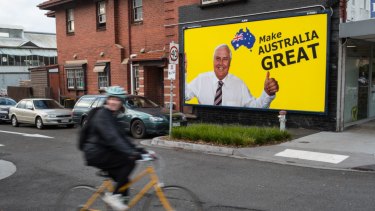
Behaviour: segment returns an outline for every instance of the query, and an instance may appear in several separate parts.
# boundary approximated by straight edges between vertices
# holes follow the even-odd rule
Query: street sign
[[[169,64],[168,67],[168,80],[175,80],[176,78],[176,64]]]
[[[172,64],[178,64],[179,56],[179,45],[175,43],[171,42],[173,43],[170,43],[169,56],[169,63]]]

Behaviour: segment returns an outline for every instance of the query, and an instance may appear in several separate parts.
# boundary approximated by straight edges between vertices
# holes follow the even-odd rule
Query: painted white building
[[[11,25],[0,25],[0,89],[2,92],[7,89],[8,86],[18,86],[20,80],[26,80],[30,78],[29,68],[32,67],[45,66],[57,64],[57,58],[56,35],[51,33],[29,32],[23,30],[23,27]]]
[[[375,10],[375,1],[373,0],[349,0],[347,3],[347,20],[348,22],[353,21],[357,21],[370,19],[371,18],[371,14],[375,13],[374,8]]]

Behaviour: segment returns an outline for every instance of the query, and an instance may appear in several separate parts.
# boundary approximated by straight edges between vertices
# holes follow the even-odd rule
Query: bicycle
[[[164,186],[160,181],[156,171],[153,165],[148,165],[145,169],[134,177],[131,181],[120,188],[120,193],[128,189],[133,185],[148,175],[150,176],[149,182],[133,197],[129,201],[127,210],[131,210],[144,197],[146,197],[145,201],[141,210],[146,211],[148,210],[153,211],[161,210],[172,211],[203,211],[202,205],[198,197],[193,192],[186,188],[179,186],[172,185],[168,186]],[[56,206],[56,210],[71,211],[71,210],[88,211],[98,211],[111,210],[109,205],[108,205],[102,200],[102,196],[107,192],[105,191],[113,192],[114,188],[111,180],[103,171],[99,171],[99,176],[107,177],[98,188],[87,185],[77,185],[68,189],[62,193],[58,199]],[[153,156],[143,156],[142,162],[154,162],[158,160]],[[153,187],[155,192],[148,194]]]

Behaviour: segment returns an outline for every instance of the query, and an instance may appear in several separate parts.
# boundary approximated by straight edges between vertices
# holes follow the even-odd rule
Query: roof
[[[23,38],[8,38],[0,37],[0,47],[13,47],[20,48],[28,46],[29,47],[40,48],[55,49],[57,48],[56,41],[56,34],[49,33],[33,32],[24,32],[24,34]]]
[[[40,9],[47,10],[55,10],[53,9],[57,7],[57,6],[67,3],[75,1],[73,0],[50,0],[46,1],[36,6],[39,7]]]
[[[17,25],[1,24],[0,24],[0,29],[17,29],[22,30],[25,29],[21,26]]]
[[[370,19],[366,20],[356,21],[352,22],[340,23],[339,28],[339,37],[342,38],[346,38],[348,37],[356,39],[360,39],[369,41],[374,42],[375,40],[375,26],[374,28],[375,23],[375,19]]]

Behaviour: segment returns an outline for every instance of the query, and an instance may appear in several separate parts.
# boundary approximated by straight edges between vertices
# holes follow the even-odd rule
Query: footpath
[[[207,153],[244,159],[250,159],[269,162],[325,169],[347,170],[371,171],[375,172],[375,121],[370,122],[348,128],[343,132],[322,132],[304,129],[287,129],[292,134],[293,140],[276,145],[245,148],[231,148],[189,143],[176,141],[169,141],[162,137],[157,137],[143,144],[154,146],[181,149],[205,153]]]

